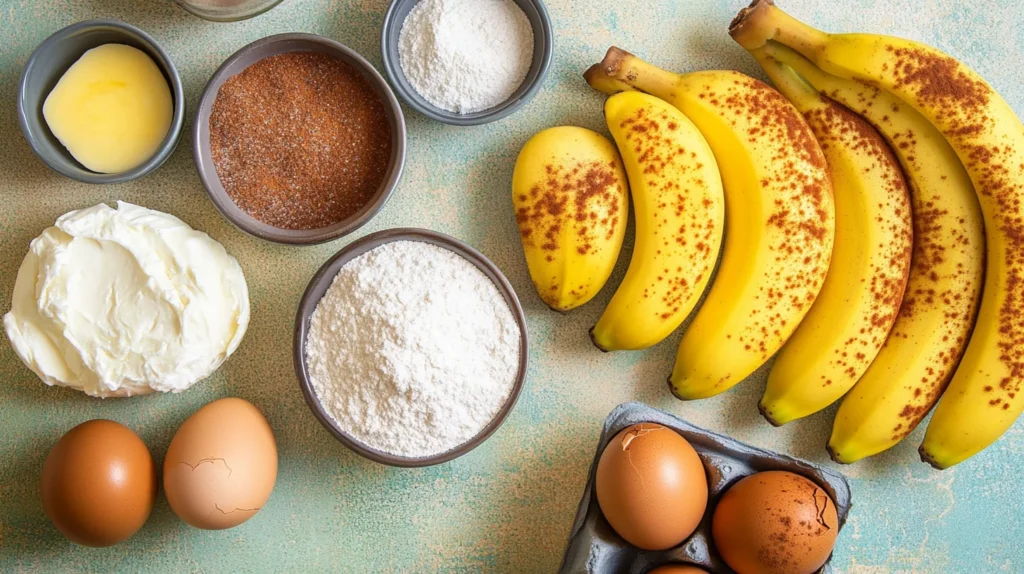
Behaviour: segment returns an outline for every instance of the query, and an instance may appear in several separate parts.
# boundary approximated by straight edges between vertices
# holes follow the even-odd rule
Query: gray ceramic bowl
[[[406,149],[406,125],[400,105],[384,78],[359,54],[339,43],[317,35],[301,33],[288,33],[263,38],[244,47],[227,59],[212,76],[202,93],[193,127],[193,154],[199,176],[214,205],[226,219],[243,231],[257,237],[282,244],[301,245],[318,244],[336,239],[351,233],[365,224],[383,208],[400,179],[404,164]],[[254,218],[237,206],[225,190],[217,174],[211,153],[209,124],[214,102],[222,84],[254,63],[267,57],[297,51],[310,51],[321,52],[339,59],[361,72],[384,104],[388,115],[392,141],[392,149],[388,169],[380,186],[369,202],[349,218],[324,228],[308,230],[290,230],[273,227]]]
[[[459,114],[438,108],[419,95],[409,82],[401,69],[398,46],[401,29],[409,13],[419,0],[393,0],[385,16],[382,32],[381,47],[385,71],[394,89],[410,107],[430,118],[443,123],[459,126],[481,125],[501,119],[513,113],[533,98],[541,88],[550,66],[554,49],[554,43],[551,20],[542,0],[515,0],[531,22],[534,34],[534,52],[531,67],[524,81],[508,100],[493,108],[469,114]]]
[[[88,20],[71,25],[53,34],[37,47],[26,64],[19,85],[17,102],[19,121],[25,137],[35,154],[48,166],[59,173],[78,181],[96,184],[117,183],[139,178],[153,171],[168,159],[176,147],[182,128],[184,117],[184,98],[180,77],[170,58],[152,37],[136,27],[114,20]],[[74,158],[47,127],[42,110],[46,98],[63,75],[87,50],[109,43],[117,43],[132,46],[148,54],[161,70],[170,87],[173,101],[172,121],[168,133],[154,155],[138,167],[117,174],[102,174],[87,169]]]
[[[234,5],[230,4],[219,5],[208,0],[175,0],[183,9],[200,18],[214,22],[234,22],[251,18],[270,10],[279,4],[283,0],[248,0]]]
[[[300,301],[297,313],[293,347],[293,359],[296,372],[305,400],[315,416],[326,429],[348,448],[369,459],[385,465],[400,467],[424,467],[446,462],[462,456],[482,443],[498,429],[515,405],[524,385],[528,363],[528,337],[524,313],[514,289],[499,269],[483,255],[468,245],[447,235],[423,229],[401,228],[373,233],[347,246],[325,263],[312,278]],[[450,451],[432,457],[414,458],[396,456],[368,447],[350,436],[340,428],[323,407],[309,378],[305,352],[308,331],[312,314],[342,267],[355,258],[381,245],[395,241],[416,241],[429,243],[456,253],[478,267],[495,285],[509,306],[521,332],[521,350],[518,373],[510,396],[494,419],[470,441]]]

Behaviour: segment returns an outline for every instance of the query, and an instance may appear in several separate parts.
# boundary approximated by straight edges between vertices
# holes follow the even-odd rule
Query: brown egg
[[[649,550],[662,550],[676,546],[692,534],[699,524],[707,505],[708,489],[705,471],[698,455],[691,445],[676,431],[658,424],[642,423],[626,428],[615,436],[602,453],[596,472],[596,494],[602,513],[616,532],[634,546]]]
[[[163,472],[164,488],[171,508],[182,520],[195,527],[206,529],[225,529],[239,525],[255,515],[268,500],[276,480],[278,459],[276,445],[270,426],[258,408],[243,399],[227,398],[207,404],[185,421],[172,440],[165,457]]]
[[[839,531],[836,507],[829,495],[813,482],[799,475],[783,471],[768,471],[755,474],[742,479],[726,491],[715,508],[712,524],[713,539],[719,553],[728,565],[740,574],[810,574],[816,571],[826,562],[832,551]]]
[[[133,431],[118,423],[107,420],[91,420],[74,427],[58,441],[47,456],[42,473],[42,501],[46,514],[61,533],[76,544],[97,547],[111,546],[129,538],[139,530],[150,516],[157,491],[157,478],[153,460],[145,444]]]
[[[678,564],[672,564],[668,565],[662,566],[650,571],[648,574],[708,574],[707,571],[695,566]]]

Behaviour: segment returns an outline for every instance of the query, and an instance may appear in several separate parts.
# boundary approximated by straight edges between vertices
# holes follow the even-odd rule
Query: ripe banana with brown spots
[[[721,176],[708,143],[691,121],[677,109],[654,96],[631,91],[612,96],[605,104],[606,121],[623,158],[632,194],[636,225],[636,240],[629,269],[605,311],[590,333],[595,344],[604,351],[644,349],[658,343],[674,331],[689,314],[703,292],[713,272],[722,241],[724,204]]]
[[[761,413],[776,426],[823,410],[844,395],[867,370],[888,337],[902,302],[911,261],[913,238],[910,199],[900,166],[880,134],[867,122],[834,101],[823,96],[790,67],[774,58],[764,48],[751,51],[776,87],[802,113],[822,147],[831,175],[835,198],[836,228],[831,265],[820,293],[806,317],[775,358],[760,405]]]
[[[731,388],[767,361],[786,341],[809,310],[824,282],[832,249],[835,226],[832,191],[824,156],[805,120],[781,94],[759,81],[734,71],[704,71],[679,75],[653,66],[622,50],[613,47],[600,65],[589,69],[585,77],[593,88],[612,93],[628,88],[660,97],[677,107],[694,123],[708,141],[722,173],[725,196],[726,226],[722,260],[708,296],[683,336],[669,386],[678,398],[691,399],[710,397]]]
[[[937,128],[957,154],[973,182],[984,218],[987,248],[986,278],[977,323],[953,378],[937,406],[920,450],[922,459],[940,469],[955,465],[983,450],[1009,429],[1024,409],[1024,126],[1006,101],[973,70],[937,49],[909,40],[870,34],[828,34],[801,22],[777,8],[771,0],[757,0],[733,21],[730,33],[746,49],[756,49],[771,41],[790,47],[830,74],[866,82],[889,92],[917,110]]]
[[[602,289],[612,272],[623,244],[628,217],[628,185],[621,160],[613,143],[593,131],[577,127],[564,126],[543,130],[526,143],[517,160],[513,174],[512,199],[524,251],[531,277],[541,299],[554,310],[568,311],[588,302]]]

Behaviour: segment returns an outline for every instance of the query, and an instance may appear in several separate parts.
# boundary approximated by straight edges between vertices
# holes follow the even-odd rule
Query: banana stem
[[[815,64],[793,49],[774,41],[769,41],[757,51],[772,59],[791,68],[811,84],[818,88],[829,79],[839,79],[818,68]]]
[[[748,50],[757,49],[772,40],[791,47],[809,57],[823,48],[828,41],[829,35],[798,20],[776,7],[773,0],[754,0],[752,4],[740,12],[730,25],[730,35],[743,47]]]
[[[618,85],[637,90],[668,100],[680,78],[677,74],[654,66],[627,52],[616,47],[612,47],[608,51],[603,61],[594,68],[599,68],[603,75],[615,81]]]
[[[771,56],[768,47],[774,43],[770,42],[758,48],[748,50],[759,63],[778,90],[802,113],[814,108],[822,102],[819,92],[792,68]]]
[[[633,87],[610,76],[605,73],[600,64],[595,64],[588,69],[583,75],[584,78],[591,87],[610,96],[621,92],[633,90]]]

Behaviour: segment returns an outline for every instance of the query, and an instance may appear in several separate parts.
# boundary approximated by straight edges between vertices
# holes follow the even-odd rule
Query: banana
[[[795,49],[825,71],[843,77],[864,81],[893,93],[931,121],[958,154],[974,184],[984,220],[987,246],[986,276],[977,323],[953,378],[938,404],[920,449],[922,459],[938,468],[950,467],[985,449],[1010,428],[1024,408],[1024,128],[1012,109],[977,73],[946,54],[917,42],[878,35],[858,34],[830,35],[815,29],[782,12],[769,0],[758,0],[734,19],[730,33],[744,47],[753,50],[771,39]]]
[[[531,278],[542,300],[554,310],[567,311],[586,303],[598,293],[607,281],[616,263],[623,243],[628,217],[628,184],[622,163],[614,144],[599,134],[583,128],[565,126],[547,129],[537,134],[526,143],[519,155],[514,169],[512,189],[514,209]]]
[[[868,368],[886,340],[900,308],[906,284],[913,245],[911,211],[907,187],[901,169],[882,137],[863,119],[821,94],[788,66],[773,59],[763,48],[751,51],[778,90],[803,114],[825,154],[834,190],[836,226],[831,265],[822,288],[806,317],[777,355],[767,381],[767,388],[759,406],[764,417],[775,426],[818,412],[842,397]]]
[[[688,118],[668,103],[649,95],[631,91],[612,96],[604,105],[607,123],[623,158],[632,193],[636,225],[636,241],[629,269],[601,318],[590,332],[594,343],[604,351],[642,349],[658,343],[674,331],[694,307],[710,279],[720,250],[724,221],[724,201],[721,177],[712,152],[703,136]]]
[[[626,82],[605,74],[600,63],[593,65],[584,72],[584,78],[592,88],[609,96],[626,91],[633,91],[637,90],[633,86]]]
[[[766,84],[734,71],[709,71],[678,75],[653,66],[617,48],[612,48],[601,65],[587,72],[587,81],[595,88],[614,92],[626,86],[664,98],[692,120],[708,141],[721,170],[726,200],[726,232],[722,258],[715,283],[682,339],[670,385],[677,398],[688,399],[710,397],[731,388],[768,360],[787,340],[817,297],[828,268],[834,233],[834,209],[831,186],[823,154],[806,122],[786,99]]]
[[[901,163],[909,185],[914,216],[914,250],[904,302],[887,341],[867,371],[844,398],[837,413],[828,449],[833,459],[841,463],[851,463],[893,447],[914,429],[939,399],[960,360],[974,324],[983,281],[984,243],[983,221],[972,181],[951,146],[925,117],[891,93],[859,82],[827,74],[797,52],[771,41],[758,50],[792,68],[819,91],[857,113],[879,130]]]

